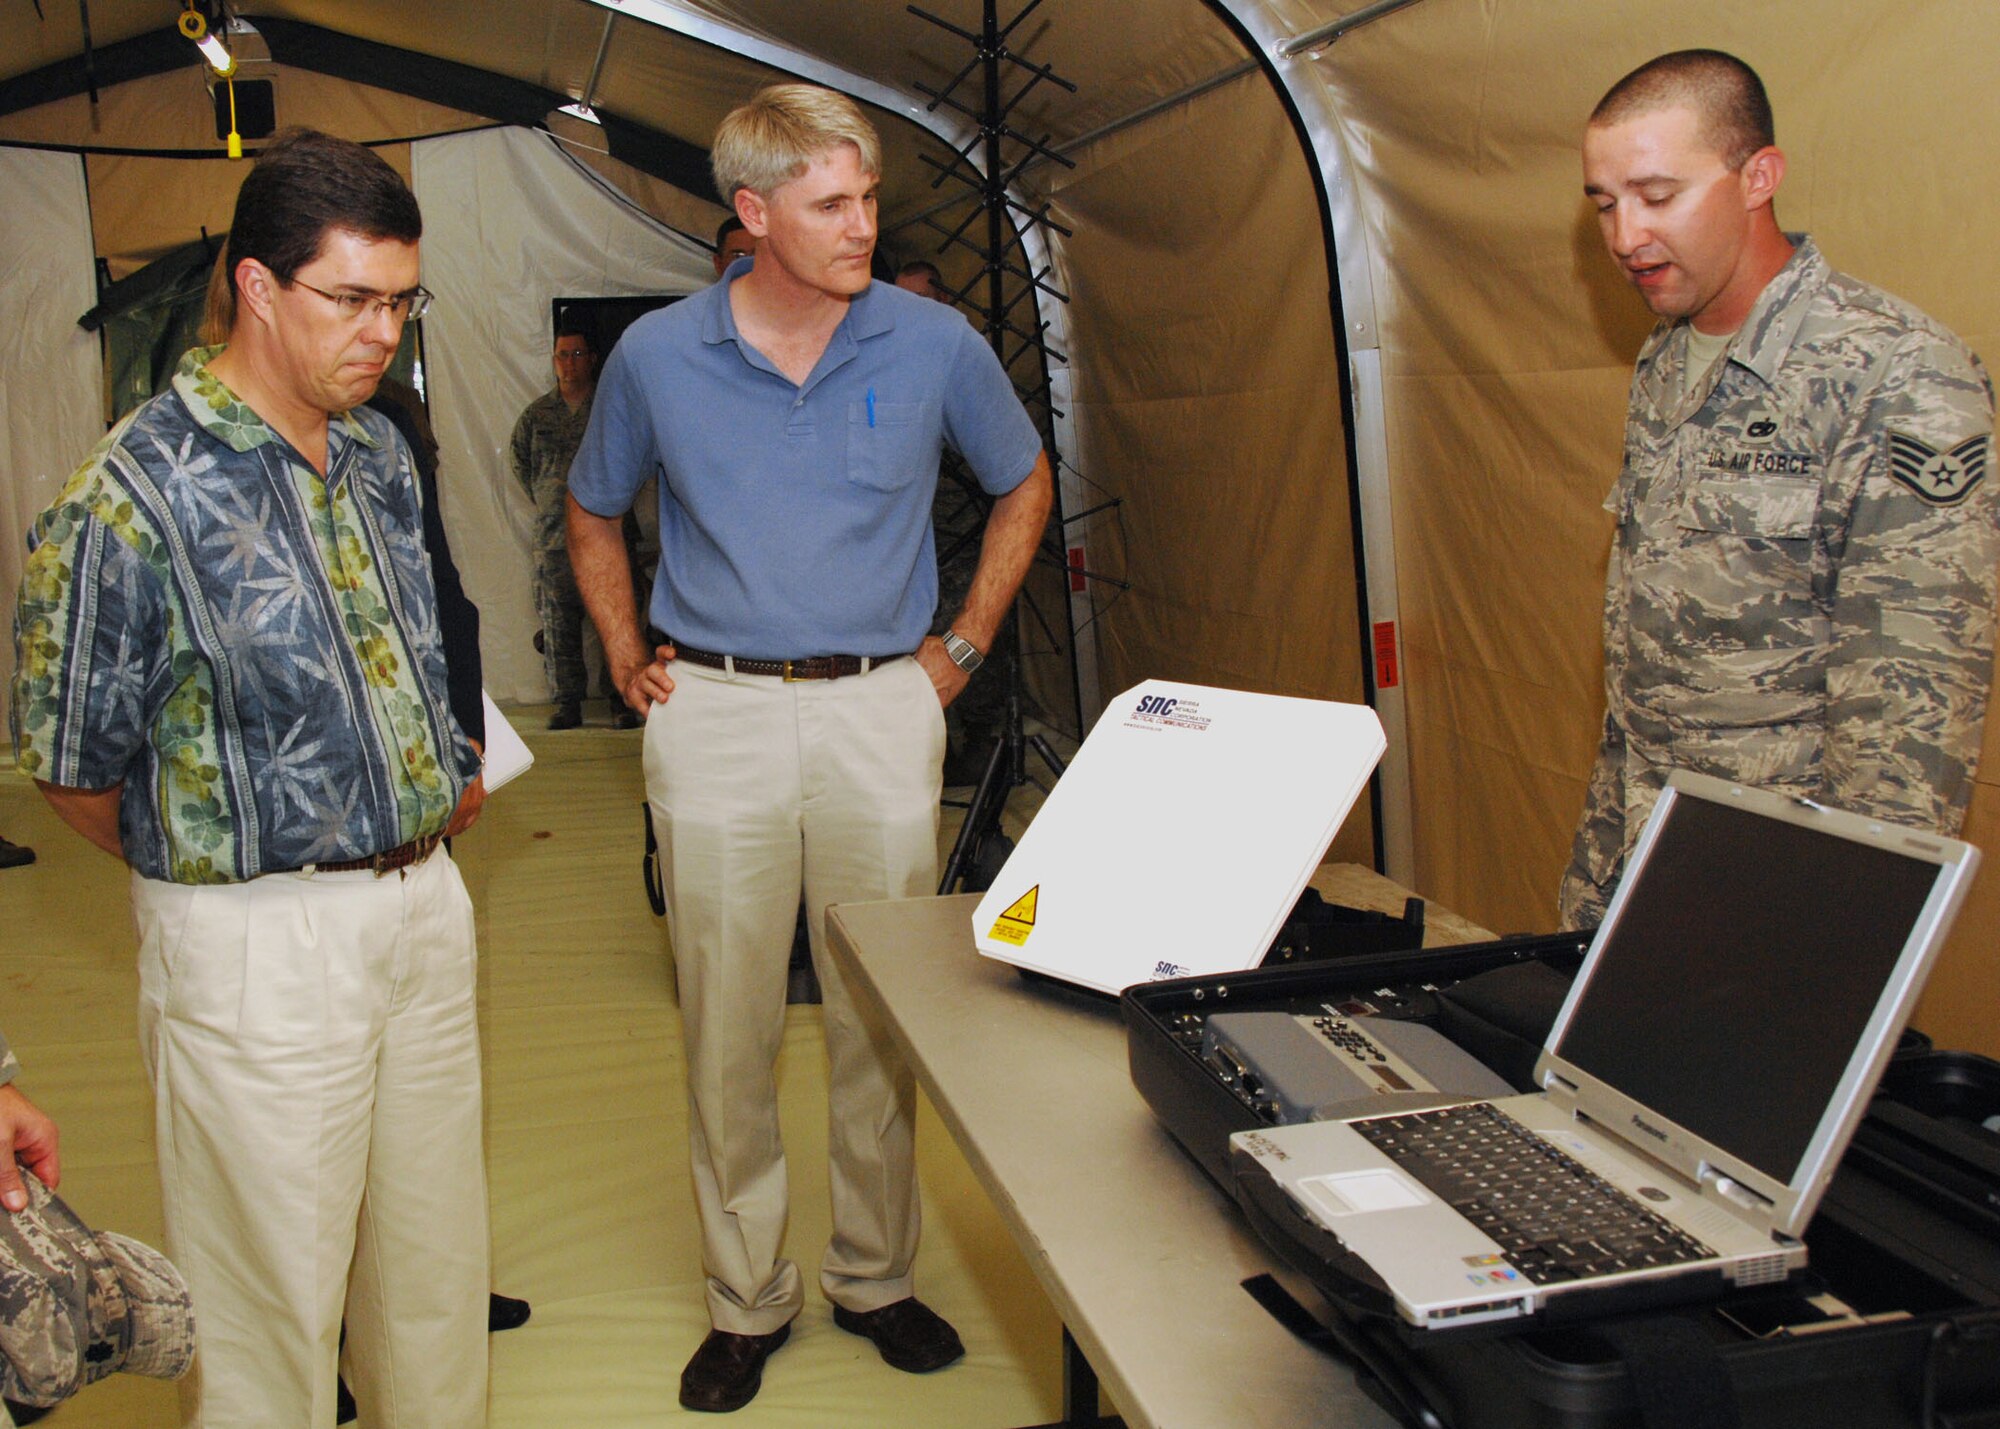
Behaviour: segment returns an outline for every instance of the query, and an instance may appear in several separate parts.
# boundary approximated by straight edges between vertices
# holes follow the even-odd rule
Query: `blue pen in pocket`
[[[867,419],[868,425],[872,430],[876,425],[876,397],[875,390],[871,387],[867,390],[866,397]]]

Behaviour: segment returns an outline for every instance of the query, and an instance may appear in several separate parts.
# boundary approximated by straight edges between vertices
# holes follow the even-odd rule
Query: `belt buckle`
[[[805,682],[810,677],[803,675],[794,675],[793,668],[795,663],[803,665],[808,662],[802,661],[796,662],[790,659],[782,661],[783,669],[782,678],[784,683]]]

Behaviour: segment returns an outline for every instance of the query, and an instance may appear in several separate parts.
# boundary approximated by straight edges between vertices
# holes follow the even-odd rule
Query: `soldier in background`
[[[952,301],[949,291],[945,288],[940,270],[928,260],[917,259],[903,263],[898,270],[895,279],[896,286],[935,301],[948,303]]]
[[[515,424],[510,446],[512,473],[535,507],[536,605],[543,635],[540,644],[554,708],[547,725],[550,730],[576,729],[582,722],[582,704],[589,688],[584,653],[585,608],[569,560],[564,519],[570,466],[587,426],[596,385],[598,358],[593,338],[578,325],[564,323],[552,351],[557,385],[527,406]],[[641,720],[616,693],[607,671],[602,681],[615,726],[621,729],[636,728]],[[637,524],[628,520],[624,531],[629,558],[636,560]]]
[[[741,257],[754,257],[758,244],[757,238],[748,232],[741,219],[732,213],[718,226],[712,258],[716,279],[720,280],[732,262]]]
[[[1602,743],[1559,901],[1564,928],[1597,923],[1669,768],[1682,767],[1798,795],[1898,823],[1955,833],[1970,799],[1991,670],[1999,538],[1991,463],[1994,392],[1980,361],[1950,332],[1906,303],[1829,267],[1809,237],[1780,229],[1772,202],[1785,171],[1762,82],[1740,59],[1697,49],[1661,56],[1619,81],[1595,109],[1582,144],[1585,182],[1611,255],[1661,322],[1641,349],[1633,381],[1623,469],[1605,506],[1618,516],[1605,597],[1606,698]]]

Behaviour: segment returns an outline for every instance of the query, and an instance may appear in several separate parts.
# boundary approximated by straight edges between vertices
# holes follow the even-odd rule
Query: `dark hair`
[[[1766,89],[1756,72],[1742,60],[1718,50],[1692,49],[1663,54],[1620,79],[1599,102],[1590,119],[1591,125],[1611,125],[1667,107],[1686,106],[1700,116],[1703,139],[1733,171],[1754,154],[1775,142],[1774,120]]]
[[[943,285],[942,274],[935,264],[927,260],[917,259],[903,263],[895,275],[901,277],[917,274],[923,274],[935,285],[941,289]]]
[[[732,213],[719,225],[715,235],[714,246],[717,251],[721,250],[726,240],[730,234],[745,227],[741,218]]]
[[[586,342],[594,355],[598,350],[598,342],[591,325],[586,319],[566,311],[558,321],[554,341],[558,343],[565,337],[580,337]]]
[[[256,259],[286,284],[321,253],[329,230],[346,230],[371,241],[418,242],[423,228],[418,202],[400,176],[374,152],[355,143],[309,129],[284,129],[265,147],[239,190],[228,246],[232,272],[245,259]]]

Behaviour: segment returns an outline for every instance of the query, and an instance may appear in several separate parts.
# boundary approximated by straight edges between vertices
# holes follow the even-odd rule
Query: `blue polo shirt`
[[[878,282],[856,297],[807,381],[796,386],[739,335],[726,295],[750,264],[739,259],[715,286],[639,320],[622,336],[600,376],[588,429],[570,472],[569,491],[585,509],[606,518],[624,513],[647,478],[659,470],[661,560],[649,607],[652,623],[692,647],[750,658],[782,659],[834,653],[885,656],[914,651],[929,629],[938,594],[931,506],[942,448],[948,442],[991,495],[1008,493],[1030,474],[1042,448],[1038,434],[991,349],[956,309]]]

